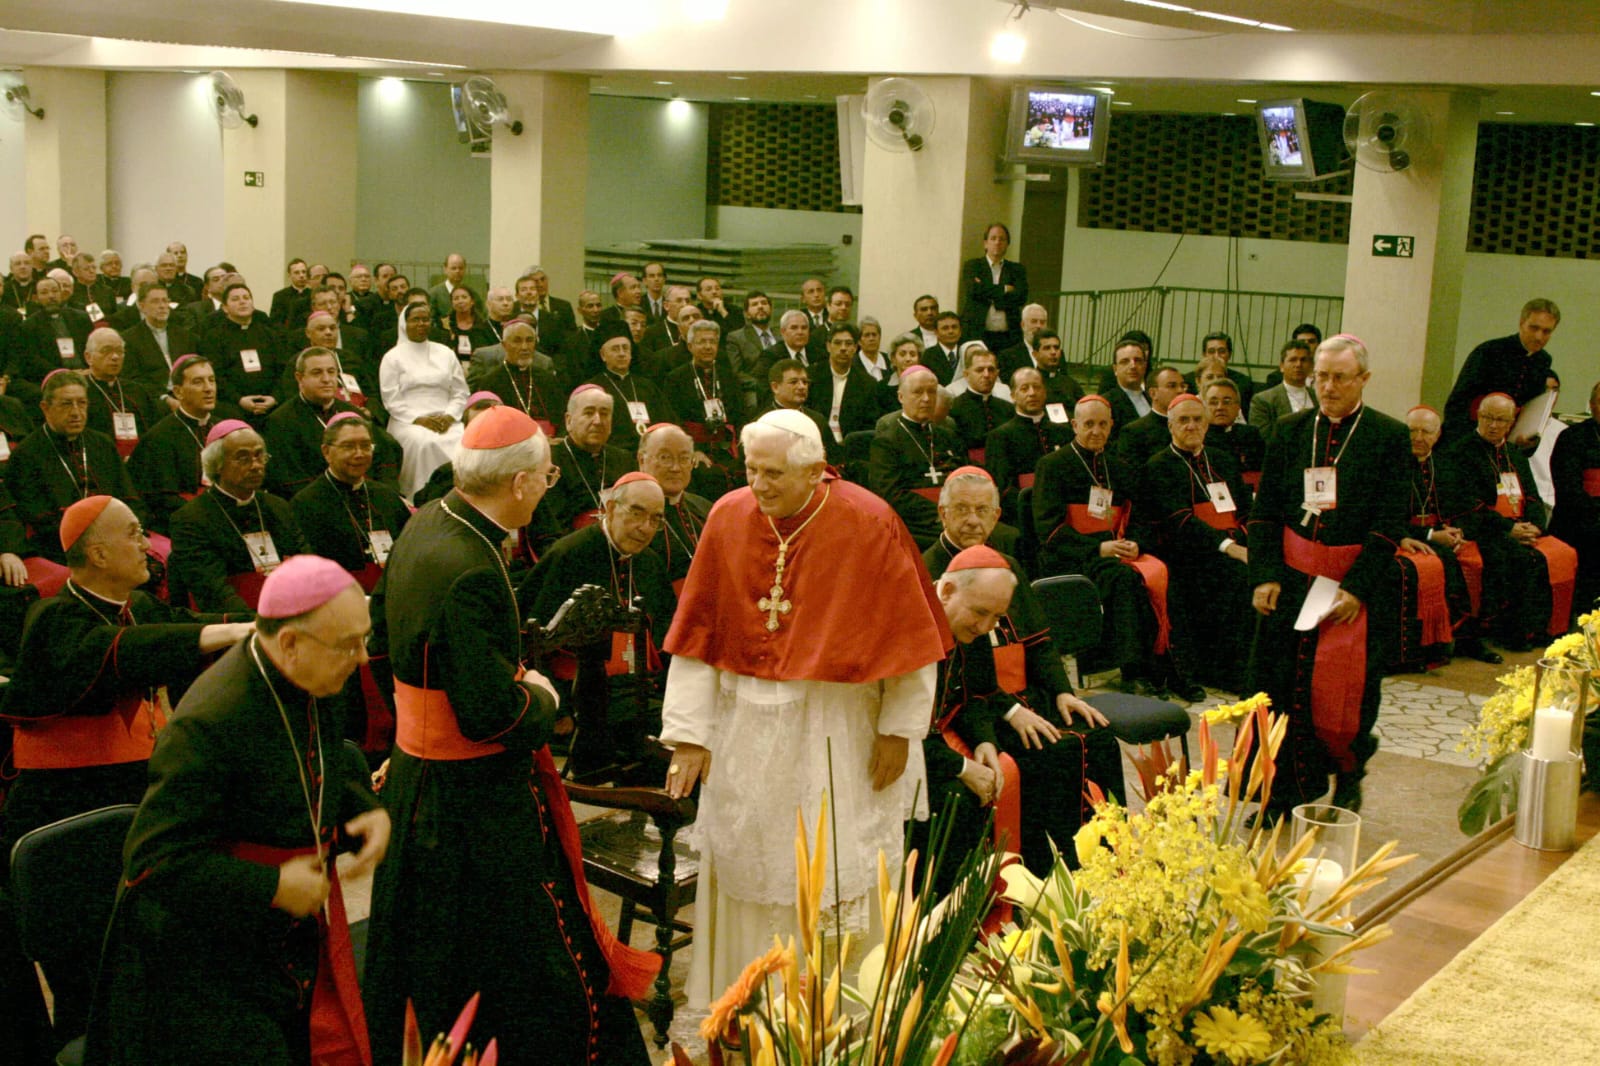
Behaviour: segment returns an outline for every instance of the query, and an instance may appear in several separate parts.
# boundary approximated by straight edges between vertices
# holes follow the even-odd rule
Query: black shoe
[[[1151,698],[1159,698],[1159,689],[1149,679],[1142,677],[1124,678],[1120,687],[1124,693]]]
[[[1492,665],[1498,665],[1504,662],[1503,656],[1491,649],[1479,639],[1458,642],[1456,654],[1484,663]]]
[[[1524,637],[1497,640],[1497,642],[1506,652],[1516,654],[1528,652],[1534,648],[1534,644]]]
[[[1337,774],[1331,804],[1357,813],[1361,810],[1362,800],[1361,777],[1353,774]]]
[[[1171,694],[1181,701],[1192,704],[1204,702],[1208,695],[1204,687],[1194,682],[1177,681],[1171,687]]]

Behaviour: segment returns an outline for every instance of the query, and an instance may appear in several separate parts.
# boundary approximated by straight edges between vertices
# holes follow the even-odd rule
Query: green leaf
[[[1485,768],[1482,776],[1469,789],[1458,810],[1458,823],[1463,833],[1470,836],[1476,835],[1508,814],[1516,810],[1519,752],[1513,752],[1493,760]]]

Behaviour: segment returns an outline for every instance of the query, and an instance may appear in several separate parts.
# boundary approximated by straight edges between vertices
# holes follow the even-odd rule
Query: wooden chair
[[[695,900],[699,861],[676,836],[696,816],[696,798],[672,799],[664,789],[636,782],[664,780],[671,752],[652,737],[642,758],[594,767],[574,776],[572,756],[567,759],[566,786],[570,801],[613,812],[580,824],[585,874],[590,884],[617,895],[622,901],[617,936],[626,943],[639,917],[656,927],[656,947],[665,960],[645,1009],[655,1029],[657,1046],[664,1047],[674,1011],[669,974],[673,952],[691,943],[693,929],[676,918],[677,912]],[[533,653],[577,649],[610,640],[612,632],[631,633],[642,647],[648,619],[637,605],[622,607],[608,590],[589,585],[579,587],[545,627],[530,621],[526,633]],[[570,750],[576,754],[586,735],[604,735],[611,692],[603,662],[580,654],[571,703],[577,727]],[[649,698],[647,676],[638,671],[644,657],[639,656],[632,675],[642,714]]]

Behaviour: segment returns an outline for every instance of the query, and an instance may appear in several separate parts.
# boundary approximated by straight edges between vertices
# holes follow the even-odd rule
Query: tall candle
[[[1531,752],[1535,758],[1550,761],[1563,761],[1569,758],[1574,715],[1572,711],[1554,706],[1537,708],[1534,718]]]
[[[1309,885],[1308,911],[1315,910],[1334,894],[1345,879],[1345,872],[1341,864],[1331,859],[1324,858],[1315,860],[1303,860],[1297,880],[1302,887]]]

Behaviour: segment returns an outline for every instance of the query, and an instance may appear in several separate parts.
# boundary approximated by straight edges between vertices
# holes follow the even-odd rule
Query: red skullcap
[[[991,474],[982,468],[974,465],[964,465],[952,471],[947,480],[965,476],[978,476],[993,483],[993,479]]]
[[[1089,402],[1099,402],[1109,407],[1109,401],[1103,396],[1097,393],[1090,393],[1084,395],[1077,400],[1073,408],[1075,408]]]
[[[1174,397],[1169,403],[1168,410],[1170,410],[1183,402],[1192,402],[1201,403],[1202,401],[1194,394],[1185,392]]]
[[[1433,414],[1439,418],[1439,411],[1426,404],[1418,404],[1408,409],[1407,414],[1414,413],[1418,411],[1426,411]]]
[[[283,619],[302,615],[326,604],[346,589],[357,584],[353,575],[334,561],[311,554],[300,554],[288,558],[268,576],[262,586],[256,613],[262,618]]]
[[[1504,392],[1496,391],[1485,395],[1478,402],[1481,407],[1482,402],[1492,398],[1499,397],[1505,399],[1516,407],[1516,402],[1513,397]]]
[[[480,390],[470,395],[465,406],[470,408],[480,403],[491,402],[498,404],[503,402],[499,396],[491,391],[485,390]]]
[[[333,314],[324,310],[317,310],[308,315],[307,320],[307,325],[319,318],[326,318],[332,321],[337,321]]]
[[[171,365],[171,370],[175,373],[181,370],[188,362],[201,358],[197,353],[191,353],[180,356]]]
[[[109,495],[93,495],[75,502],[64,511],[60,524],[60,541],[63,551],[70,550],[83,534],[98,518],[114,498]]]
[[[501,404],[490,407],[475,417],[462,435],[462,447],[475,450],[489,450],[503,448],[528,440],[540,432],[538,425],[531,417],[519,409]]]
[[[946,569],[946,574],[962,570],[985,569],[1009,569],[1008,565],[1000,553],[986,545],[980,544],[963,550],[956,554]]]
[[[209,432],[206,438],[206,444],[209,445],[234,432],[242,430],[248,430],[252,428],[247,422],[237,419],[227,419],[217,423]]]
[[[66,373],[77,373],[72,368],[55,368],[47,373],[41,381],[41,386],[45,385],[55,376]]]
[[[638,482],[647,482],[660,485],[655,477],[647,473],[639,471],[633,471],[620,476],[613,484],[613,490],[620,488],[628,484]]]

